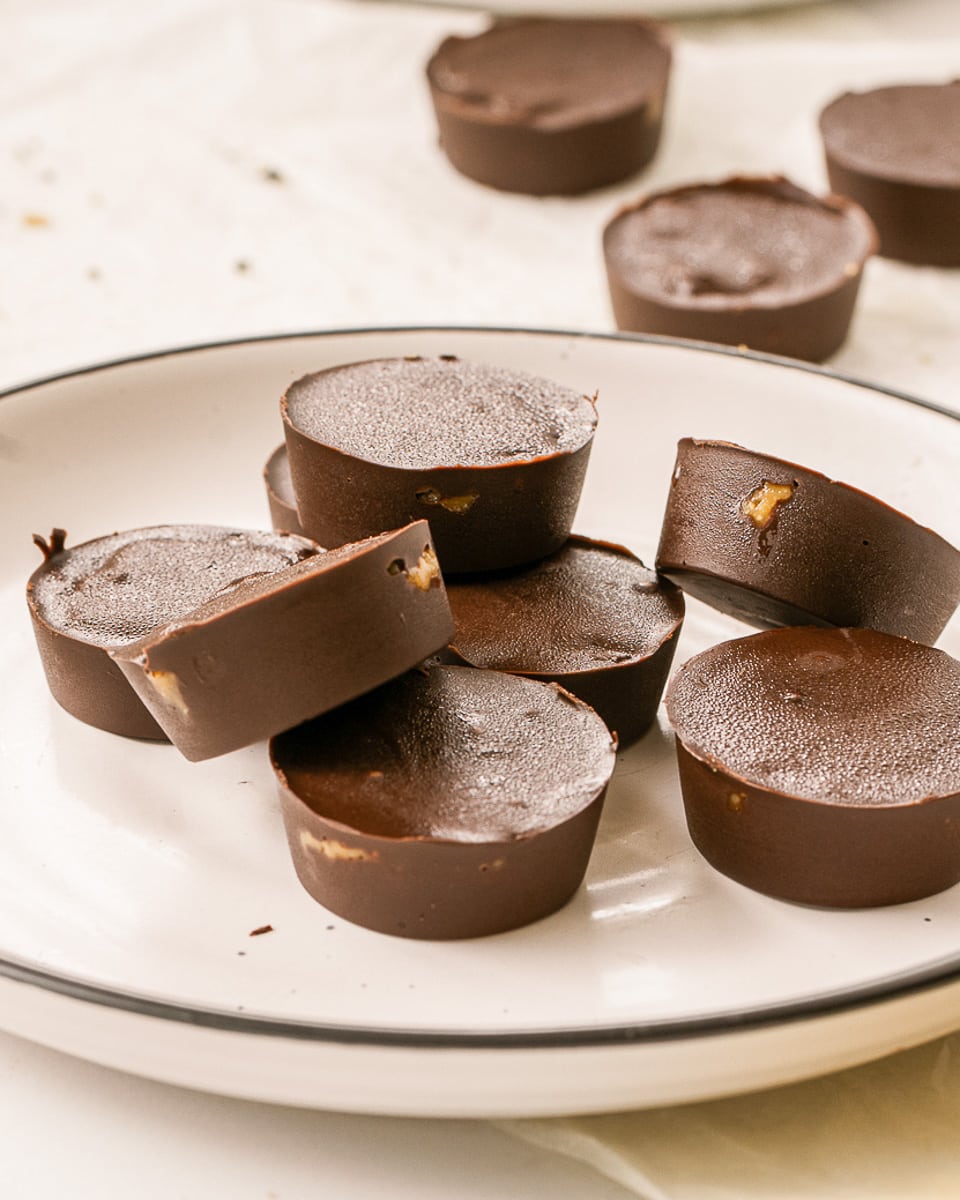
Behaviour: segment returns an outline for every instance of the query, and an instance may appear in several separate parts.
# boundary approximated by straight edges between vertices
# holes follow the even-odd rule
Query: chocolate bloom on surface
[[[617,213],[603,231],[603,249],[612,304],[618,328],[744,346],[755,350],[819,361],[834,353],[847,335],[864,265],[876,247],[876,232],[861,206],[839,196],[818,198],[779,176],[765,177],[735,177],[715,183],[693,184],[650,194]]]
[[[289,387],[281,402],[292,487],[300,525],[324,545],[336,545],[422,518],[427,518],[444,572],[497,569],[540,558],[558,548],[569,534],[581,491],[597,420],[596,400],[551,380],[518,371],[446,357],[408,357],[347,364],[303,377]]]
[[[767,894],[814,905],[854,907],[900,903],[932,894],[960,881],[960,845],[954,833],[960,813],[960,664],[940,650],[871,630],[799,627],[774,630],[721,644],[685,662],[667,688],[667,711],[676,731],[681,784],[690,835],[709,862],[734,879]]]
[[[568,900],[583,877],[615,758],[616,742],[594,711],[556,686],[497,672],[454,666],[435,666],[410,673],[309,724],[277,736],[270,745],[294,864],[303,886],[324,906],[355,923],[400,936],[431,938],[472,937],[513,928],[549,914]]]

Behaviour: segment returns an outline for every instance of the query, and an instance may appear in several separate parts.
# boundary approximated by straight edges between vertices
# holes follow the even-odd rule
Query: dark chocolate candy
[[[272,527],[276,530],[299,534],[304,532],[300,521],[291,477],[288,457],[285,442],[272,453],[264,467],[263,475]]]
[[[653,723],[674,653],[685,610],[682,593],[622,547],[573,536],[559,551],[535,564],[495,574],[460,578],[448,583],[448,594],[456,630],[452,649],[468,664],[556,682],[590,704],[617,735],[621,747],[639,738]]]
[[[879,254],[911,263],[960,267],[960,80],[945,84],[915,84],[884,87],[863,93],[846,93],[824,108],[819,123],[831,188],[857,201],[871,215],[879,234]]]
[[[754,350],[819,361],[833,353],[847,336],[864,264],[876,247],[876,234],[868,217],[857,204],[838,196],[818,198],[778,177],[735,177],[716,183],[696,184],[654,193],[616,214],[603,232],[603,248],[613,309],[618,328],[749,347]]]
[[[210,526],[166,525],[116,533],[65,549],[63,531],[56,531],[49,545],[37,539],[44,549],[46,558],[27,583],[27,599],[38,646],[52,695],[65,710],[88,724],[125,736],[163,740],[166,736],[110,657],[109,650],[136,641],[157,626],[178,618],[201,603],[235,586],[246,575],[266,576],[316,554],[320,547],[304,538]]]
[[[960,664],[941,651],[874,631],[804,627],[770,631],[716,646],[684,663],[667,689],[667,712],[676,729],[682,792],[691,838],[713,867],[758,891],[785,899],[822,906],[857,907],[900,903],[933,894],[960,881]]]
[[[637,172],[653,158],[659,142],[671,61],[670,39],[663,25],[631,18],[525,19],[498,22],[478,36],[445,38],[428,63],[426,73],[438,123],[440,144],[453,166],[467,177],[502,190],[538,195],[578,193],[617,182]]]
[[[688,439],[680,440],[656,560],[658,569],[690,594],[754,626],[805,625],[865,626],[933,644],[960,601],[960,552],[938,535],[868,494],[804,467],[729,443]]]
[[[275,573],[246,579],[134,642],[112,649],[112,656],[169,737],[189,760],[210,758],[267,737],[338,705],[401,673],[447,644],[454,629],[426,521],[402,529],[317,555]]]
[[[579,499],[596,424],[595,402],[554,382],[510,370],[445,357],[386,359],[344,365],[307,376],[290,386],[281,403],[290,466],[301,522],[324,545],[336,545],[420,518],[428,519],[444,573],[496,569],[540,558],[558,548],[569,534]]]
[[[293,861],[302,885],[324,907],[364,927],[405,937],[451,939],[497,933],[537,920],[563,906],[580,885],[592,847],[606,787],[614,766],[616,743],[592,709],[556,686],[500,673],[455,666],[437,666],[408,674],[323,717],[273,739],[271,749]]]

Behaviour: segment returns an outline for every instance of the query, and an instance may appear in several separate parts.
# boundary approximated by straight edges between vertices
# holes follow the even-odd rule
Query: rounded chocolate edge
[[[654,20],[636,17],[586,18],[592,23],[605,19],[639,28],[648,38],[650,46],[662,54],[657,81],[637,101],[607,115],[546,129],[529,122],[503,119],[461,103],[436,82],[434,67],[450,43],[471,38],[444,38],[425,65],[425,73],[437,123],[440,146],[453,167],[470,180],[501,191],[540,196],[581,194],[620,182],[643,170],[653,160],[659,147],[673,60],[673,37],[668,27]],[[510,23],[573,20],[577,18],[551,17],[519,17]],[[495,25],[471,37],[485,37]]]
[[[638,655],[625,662],[576,670],[552,672],[514,668],[489,668],[470,659],[457,648],[455,636],[448,650],[457,661],[477,669],[495,669],[543,682],[554,683],[592,707],[615,735],[621,749],[635,742],[647,732],[654,722],[673,661],[685,614],[683,590],[665,576],[659,576],[660,586],[666,585],[675,593],[679,603],[679,615],[655,649],[644,655]],[[644,566],[638,556],[621,544],[571,533],[568,541],[589,548],[597,548],[625,556]]]
[[[747,347],[752,350],[820,362],[831,356],[847,339],[865,265],[880,245],[877,230],[867,211],[856,200],[835,191],[819,198],[781,175],[774,175],[735,175],[717,181],[694,183],[653,191],[618,209],[604,227],[601,240],[610,299],[618,329]],[[708,309],[669,300],[664,294],[642,291],[621,275],[609,252],[608,241],[617,223],[661,198],[693,192],[738,187],[773,192],[800,203],[829,209],[860,221],[868,235],[866,249],[858,256],[838,265],[835,283],[784,304],[755,304],[746,299],[725,309]]]
[[[676,743],[681,790],[688,830],[698,850],[715,869],[747,887],[772,897],[820,907],[859,908],[905,903],[938,893],[960,882],[960,793],[934,797],[921,804],[869,807],[831,804],[781,793],[746,781],[688,748],[677,734]]]
[[[868,625],[889,633],[932,644],[937,639],[960,602],[960,551],[935,531],[860,488],[830,478],[818,470],[729,442],[688,437],[679,440],[655,562],[658,570],[699,599],[742,620],[763,626],[802,623],[833,625]],[[859,588],[861,576],[848,573],[838,588],[834,581],[823,581],[817,594],[809,572],[800,579],[783,579],[764,588],[752,579],[757,565],[745,556],[744,548],[734,543],[733,534],[744,535],[747,526],[701,521],[693,532],[674,519],[676,506],[690,506],[677,497],[678,476],[685,481],[691,473],[682,470],[685,453],[705,449],[741,458],[759,473],[765,467],[799,476],[815,487],[836,489],[833,496],[868,513],[897,534],[900,549],[906,537],[920,543],[923,556],[936,560],[941,590],[937,597],[926,593],[923,606],[912,606],[909,613],[894,611],[889,603],[888,576],[875,584],[870,605]],[[793,533],[794,551],[834,548],[819,524],[808,522]],[[761,539],[768,534],[767,526],[747,531]],[[889,551],[885,561],[896,571],[898,560]],[[714,581],[735,592],[732,600]],[[852,620],[849,609],[856,609],[860,619]],[[846,544],[857,549],[857,538]],[[743,598],[744,606],[732,602]],[[868,564],[875,573],[875,560]],[[719,564],[726,558],[727,570]]]
[[[507,840],[460,842],[430,837],[389,837],[371,834],[315,812],[290,786],[276,750],[280,735],[271,739],[269,748],[292,862],[301,885],[318,904],[350,922],[383,934],[427,940],[458,940],[504,933],[532,923],[558,911],[571,899],[582,883],[592,851],[610,778],[615,765],[616,736],[611,734],[610,774],[596,793],[577,811],[553,825]],[[557,685],[545,682],[579,708],[590,710],[590,706]]]
[[[280,463],[285,459],[287,452],[285,443],[281,443],[270,455],[263,468],[263,480],[266,493],[272,528],[277,532],[286,532],[305,537],[309,536],[301,524],[297,507],[281,494],[277,486],[276,475]]]
[[[165,741],[169,739],[109,654],[108,650],[54,629],[40,616],[32,599],[32,589],[28,583],[28,603],[37,646],[49,690],[55,701],[70,715],[88,725],[116,735],[138,739]]]
[[[34,595],[36,582],[57,554],[45,555],[44,561],[31,573],[26,585],[26,598],[37,647],[49,690],[55,701],[69,714],[87,725],[121,736],[144,740],[167,741],[166,735],[111,657],[107,648],[75,637],[65,630],[55,628],[41,614]]]

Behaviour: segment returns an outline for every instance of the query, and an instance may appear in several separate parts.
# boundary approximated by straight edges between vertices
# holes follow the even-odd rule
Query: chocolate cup
[[[582,412],[576,421],[580,443],[576,448],[484,465],[447,465],[412,467],[377,461],[326,443],[300,429],[290,414],[291,396],[299,386],[339,371],[359,372],[380,368],[381,362],[444,363],[452,373],[462,365],[455,360],[412,359],[352,364],[297,381],[282,399],[281,407],[291,474],[302,526],[322,545],[335,546],[419,519],[427,519],[444,573],[494,570],[536,560],[556,550],[568,537],[580,499],[593,439],[593,428],[585,432]],[[467,401],[436,418],[466,423],[472,418]],[[569,389],[544,381],[536,381],[557,390],[558,397],[572,395]],[[502,388],[504,372],[498,372],[493,381]],[[463,367],[478,371],[493,370],[462,363]]]
[[[397,531],[322,553],[268,577],[243,580],[236,587],[134,643],[111,650],[112,657],[171,740],[187,759],[195,761],[217,756],[265,738],[345,702],[403,672],[445,645],[453,632],[452,620],[425,521]]]
[[[306,536],[299,517],[290,471],[286,446],[283,442],[269,457],[264,467],[263,476],[271,522],[271,526],[274,530]]]
[[[936,151],[937,137],[945,149],[960,120],[960,80],[946,85],[908,85],[876,89],[865,93],[847,93],[837,98],[823,110],[818,121],[831,189],[856,201],[869,213],[879,233],[879,255],[914,264],[947,267],[960,267],[960,170],[951,180],[943,177],[943,156]],[[895,136],[898,113],[914,146],[930,146],[928,164],[892,161],[889,151],[871,154],[871,146],[884,149],[892,131]],[[863,130],[850,148],[851,134]]]
[[[849,331],[864,266],[876,246],[876,236],[868,217],[858,205],[838,194],[818,199],[780,177],[734,177],[715,184],[697,184],[653,193],[616,213],[603,232],[603,248],[611,303],[618,329],[747,347],[753,350],[818,362],[828,358],[844,343]],[[772,196],[805,208],[817,207],[836,214],[851,224],[851,246],[836,263],[828,284],[817,284],[805,294],[753,296],[750,291],[730,293],[722,302],[698,303],[696,297],[649,288],[620,262],[614,244],[625,224],[639,220],[652,203],[665,198],[679,198],[704,191],[729,204],[736,204],[738,196],[753,193]]]
[[[578,194],[618,182],[640,171],[653,159],[659,144],[672,56],[670,38],[664,26],[637,19],[523,19],[498,23],[474,38],[445,38],[427,64],[426,74],[438,125],[440,145],[452,165],[465,177],[500,190],[541,196]],[[561,53],[565,68],[547,69],[549,56],[544,39],[569,40],[587,57],[572,56],[570,44]],[[499,57],[495,82],[484,65],[458,60],[478,55]],[[603,75],[592,79],[591,44],[598,39],[605,44],[592,63],[603,63]],[[533,85],[532,75],[539,83],[536,97],[511,94],[518,85],[525,94]],[[517,81],[512,88],[503,56],[517,68]],[[465,85],[450,91],[447,75]],[[578,66],[587,73],[578,79]],[[611,77],[617,93],[612,96]]]
[[[136,739],[167,741],[167,736],[132,688],[105,648],[81,641],[48,625],[31,609],[35,638],[49,689],[56,702],[69,714],[88,725],[118,735]]]
[[[680,440],[656,558],[657,569],[690,594],[718,609],[758,627],[804,624],[867,627],[933,644],[960,602],[960,552],[938,535],[870,495],[804,467],[727,442]],[[768,485],[783,486],[791,493],[760,522],[744,514],[744,506]]]
[[[616,742],[590,708],[558,689],[510,676],[441,665],[394,682],[330,716],[310,723],[272,739],[271,752],[294,867],[305,890],[329,911],[365,928],[402,937],[443,940],[479,937],[518,928],[555,912],[573,896],[583,879],[599,823],[607,783],[614,764]],[[473,827],[463,840],[426,833],[398,836],[359,827],[372,819],[360,811],[352,825],[318,811],[318,800],[306,801],[295,789],[296,780],[328,743],[339,805],[349,807],[362,783],[351,779],[355,743],[373,775],[399,771],[417,789],[410,802],[418,811],[448,799],[448,785],[434,758],[465,752],[461,723],[441,704],[433,705],[438,681],[452,675],[484,682],[475,704],[485,717],[491,710],[485,694],[496,687],[512,717],[520,721],[531,703],[588,724],[595,759],[603,757],[602,771],[570,755],[568,774],[580,805],[570,812],[570,800],[556,819],[512,836],[507,832],[514,816],[508,803],[489,817],[499,828],[486,835]],[[389,743],[385,758],[376,756],[376,735],[389,739],[394,726],[383,717],[384,696],[391,690],[412,691],[412,705],[426,692],[427,719],[413,719]],[[475,754],[477,777],[490,772],[490,757]],[[477,787],[479,821],[492,800]],[[519,769],[502,757],[497,759],[497,772]],[[432,737],[440,741],[437,752],[425,746]],[[339,758],[345,745],[349,767]]]
[[[206,540],[219,537],[228,541],[247,536],[247,531],[197,526],[160,526],[114,534],[65,548],[63,531],[55,531],[50,546],[38,539],[46,559],[27,582],[27,600],[36,642],[49,688],[56,702],[76,719],[107,732],[133,738],[166,741],[168,737],[110,656],[111,648],[124,636],[121,630],[111,634],[106,628],[100,637],[83,636],[75,623],[73,629],[62,619],[56,619],[44,598],[45,578],[50,571],[62,570],[67,557],[79,552],[85,556],[95,555],[99,546],[105,547],[104,556],[136,545],[146,538],[169,539],[170,549],[168,567],[171,580],[176,575],[178,547],[195,532]],[[293,563],[306,552],[313,554],[319,549],[311,542],[299,538],[292,541],[284,561]],[[180,612],[183,603],[182,590],[172,586],[167,616]],[[250,533],[258,542],[267,535]],[[155,595],[157,585],[150,585]]]
[[[769,896],[815,906],[846,908],[882,906],[917,900],[960,883],[960,789],[898,803],[839,803],[826,796],[801,795],[777,788],[741,768],[735,771],[725,759],[724,747],[730,737],[742,736],[742,730],[729,727],[751,721],[752,712],[734,700],[716,700],[718,732],[713,747],[686,728],[683,696],[684,674],[700,673],[713,653],[725,647],[717,647],[684,663],[667,690],[667,709],[677,729],[678,768],[688,829],[694,844],[713,867],[741,884]],[[785,637],[795,644],[787,657],[794,665],[819,643],[853,634],[869,653],[870,639],[897,640],[869,631],[799,629],[772,631],[739,641]],[[776,761],[806,752],[778,725]],[[850,689],[849,708],[858,715],[872,703],[872,687]],[[925,659],[949,659],[939,651],[906,643],[913,655],[926,650]],[[821,733],[826,744],[838,733],[828,722]],[[917,756],[934,753],[921,739],[914,752]],[[807,702],[807,696],[794,695],[796,702]],[[960,687],[954,683],[954,707]],[[895,769],[901,760],[891,754]],[[829,781],[819,790],[829,792]]]
[[[683,593],[666,579],[660,579],[624,547],[573,535],[557,553],[527,568],[472,578],[461,578],[448,583],[448,595],[457,631],[449,652],[466,665],[501,670],[561,686],[590,705],[616,734],[621,748],[642,737],[654,721],[673,658],[684,615]],[[523,626],[530,621],[542,626],[551,616],[544,610],[554,592],[553,605],[572,613],[585,604],[584,594],[596,581],[591,578],[589,563],[594,560],[622,565],[620,571],[625,587],[634,584],[645,589],[633,602],[633,627],[627,648],[621,627],[612,627],[602,646],[614,639],[623,653],[623,662],[602,661],[598,650],[596,666],[561,670],[544,666],[538,653],[524,647]],[[565,639],[566,624],[561,615],[560,629],[551,649],[560,652],[579,640],[580,625],[574,625]],[[506,615],[493,641],[489,635],[491,605],[493,613]],[[603,636],[591,625],[590,638]]]

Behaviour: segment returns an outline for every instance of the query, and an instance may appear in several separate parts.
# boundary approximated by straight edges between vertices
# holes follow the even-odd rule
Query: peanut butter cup
[[[960,664],[939,650],[871,630],[804,627],[773,630],[718,645],[682,664],[667,689],[667,711],[677,733],[677,754],[687,823],[694,843],[712,865],[733,879],[768,895],[814,905],[856,907],[901,903],[930,895],[960,882]]]
[[[617,735],[621,747],[639,738],[653,723],[674,653],[685,610],[681,591],[622,547],[574,536],[550,557],[529,566],[483,576],[461,577],[448,583],[448,595],[456,629],[452,650],[469,665],[500,670],[558,683],[591,705]]]
[[[510,930],[553,913],[573,895],[583,878],[615,759],[616,741],[591,708],[556,686],[511,675],[456,666],[437,666],[409,673],[324,716],[272,739],[271,750],[294,867],[304,887],[322,906],[359,925],[398,936],[431,939],[467,938]]]
[[[672,55],[666,27],[638,18],[527,18],[499,21],[478,36],[445,38],[429,61],[426,71],[443,150],[454,167],[467,177],[501,190],[538,195],[579,193],[617,182],[639,171],[653,158],[659,142]]]
[[[304,538],[237,529],[190,525],[164,525],[113,534],[67,548],[63,530],[55,530],[49,541],[35,539],[44,552],[44,561],[27,582],[27,599],[41,658],[52,694],[59,704],[78,719],[101,729],[131,737],[164,740],[165,734],[111,659],[111,650],[138,640],[154,628],[178,618],[200,604],[232,588],[247,576],[265,577],[317,554],[319,546]]]
[[[444,572],[498,569],[543,557],[559,547],[568,536],[579,500],[596,424],[595,401],[559,384],[517,371],[444,357],[372,360],[335,367],[300,379],[289,387],[280,404],[300,524],[323,545],[334,546],[421,518],[428,519]]]
[[[245,578],[178,617],[111,651],[111,655],[166,734],[189,760],[210,758],[267,737],[343,703],[405,671],[447,644],[454,629],[426,521],[399,530],[318,554],[275,573]]]
[[[835,351],[847,336],[864,265],[876,246],[876,234],[866,213],[852,201],[836,195],[819,198],[778,176],[766,177],[735,177],[714,183],[693,184],[651,194],[616,214],[603,232],[603,248],[612,305],[618,328],[748,347],[755,350],[820,362]]]
[[[819,122],[831,188],[857,201],[869,213],[879,233],[879,254],[911,263],[960,267],[960,84],[957,80],[944,84],[906,84],[841,95],[822,111]]]
[[[696,598],[755,626],[800,625],[865,626],[933,644],[960,602],[960,552],[939,535],[864,492],[805,467],[726,442],[683,439],[679,443],[656,560],[658,570]]]

